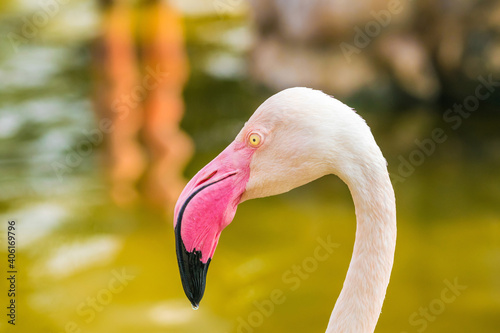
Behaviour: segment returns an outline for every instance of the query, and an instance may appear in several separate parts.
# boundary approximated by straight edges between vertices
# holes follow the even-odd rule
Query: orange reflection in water
[[[100,119],[108,118],[112,120],[113,126],[108,135],[106,160],[111,184],[111,196],[116,203],[123,205],[136,201],[139,196],[140,189],[150,201],[171,210],[184,184],[184,180],[181,175],[183,169],[193,152],[192,142],[179,126],[184,110],[182,91],[188,75],[188,67],[184,44],[183,29],[180,15],[166,3],[154,0],[135,9],[123,1],[103,3],[104,12],[103,33],[97,44],[96,61],[97,68],[96,79],[96,106],[97,114]]]

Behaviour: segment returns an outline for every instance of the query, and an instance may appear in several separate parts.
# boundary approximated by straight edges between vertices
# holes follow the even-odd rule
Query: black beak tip
[[[191,303],[193,309],[198,309],[202,298],[203,298],[204,293],[205,285],[201,286],[196,286],[192,284],[194,283],[189,283],[189,281],[185,281],[181,275],[181,279],[183,280],[183,285],[185,293],[187,297]]]
[[[188,252],[185,247],[181,237],[176,237],[176,248],[178,264],[180,272],[183,289],[193,308],[194,309],[198,309],[199,305],[204,294],[206,282],[206,277],[209,265],[211,260],[209,259],[205,264],[201,260],[202,256],[201,251],[192,250],[192,252]]]
[[[198,303],[191,301],[192,308],[195,310],[197,310],[199,307],[199,303]]]

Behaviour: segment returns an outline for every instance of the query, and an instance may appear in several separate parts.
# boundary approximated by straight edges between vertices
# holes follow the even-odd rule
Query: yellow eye
[[[253,133],[249,135],[248,140],[249,144],[253,147],[257,147],[261,144],[262,140],[261,134]]]

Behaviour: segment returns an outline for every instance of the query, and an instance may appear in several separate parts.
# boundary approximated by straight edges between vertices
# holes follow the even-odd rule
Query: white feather
[[[352,109],[330,96],[316,90],[298,87],[287,89],[269,98],[255,112],[238,135],[235,141],[244,141],[249,132],[257,131],[263,134],[264,142],[253,155],[250,167],[250,176],[242,201],[254,198],[279,194],[312,181],[327,174],[337,174],[349,187],[355,204],[357,220],[357,229],[353,255],[343,288],[331,316],[327,332],[373,333],[381,310],[389,280],[393,262],[396,239],[396,222],[394,193],[390,181],[385,160],[366,122]]]

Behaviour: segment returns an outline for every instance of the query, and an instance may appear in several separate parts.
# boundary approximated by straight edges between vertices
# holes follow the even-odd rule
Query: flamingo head
[[[346,139],[352,122],[345,119],[353,118],[355,123],[364,123],[358,115],[345,105],[333,98],[319,91],[306,88],[290,88],[271,97],[258,108],[231,144],[191,179],[182,192],[177,202],[174,213],[177,258],[184,290],[193,307],[197,308],[204,294],[207,270],[216,247],[222,230],[231,223],[239,203],[249,199],[268,196],[286,192],[329,173],[336,173],[341,175],[344,168],[342,157],[350,159],[349,149],[356,145],[357,138]]]

